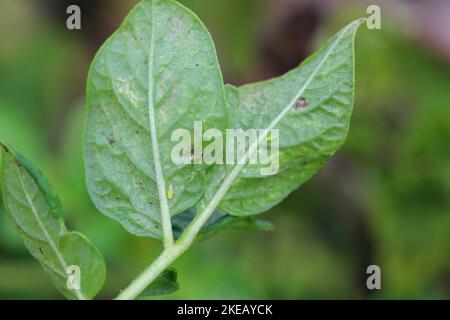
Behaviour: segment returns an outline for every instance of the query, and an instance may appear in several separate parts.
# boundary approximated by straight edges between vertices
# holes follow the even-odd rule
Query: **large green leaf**
[[[67,297],[73,299],[89,299],[94,297],[102,287],[105,279],[106,271],[104,260],[99,252],[87,238],[78,232],[69,232],[66,228],[62,216],[62,209],[59,199],[41,172],[22,156],[6,146],[0,144],[0,179],[4,205],[8,214],[24,241],[25,245],[30,252],[40,263],[53,280],[59,291]],[[80,289],[69,289],[67,282],[72,272],[70,266],[76,266],[80,272]]]
[[[85,153],[88,189],[95,204],[102,213],[118,221],[130,232],[136,235],[161,238],[161,211],[167,202],[172,216],[192,207],[198,202],[205,190],[205,171],[208,167],[201,165],[174,165],[171,159],[171,150],[177,143],[170,140],[173,129],[185,128],[193,132],[193,121],[203,121],[204,130],[211,128],[224,129],[228,124],[223,82],[213,43],[207,30],[193,13],[174,1],[160,0],[144,0],[133,9],[120,27],[100,50],[91,66],[88,82],[87,102],[88,106]],[[170,190],[171,195],[167,197],[164,190]]]
[[[214,213],[218,206],[232,216],[246,216],[260,213],[270,209],[317,172],[342,144],[347,136],[353,104],[354,86],[354,37],[362,20],[358,20],[345,27],[333,37],[319,50],[294,70],[279,78],[238,88],[230,86],[224,88],[213,44],[205,28],[193,14],[176,2],[167,0],[142,0],[129,15],[116,33],[110,38],[99,52],[91,67],[88,85],[88,109],[86,139],[86,160],[89,191],[96,205],[103,213],[119,221],[128,230],[134,234],[162,238],[161,228],[167,235],[168,214],[174,218],[169,230],[176,238],[183,229],[186,216],[174,217],[183,212],[204,212],[200,221],[217,229],[233,220],[229,217],[217,219]],[[170,140],[170,133],[179,128],[192,130],[195,121],[203,121],[203,131],[213,127],[224,133],[226,128],[239,129],[279,129],[279,168],[269,176],[261,174],[262,165],[247,165],[237,158],[236,165],[175,165],[170,157],[175,143]],[[260,144],[272,136],[263,134],[243,158],[257,155]],[[198,233],[205,230],[196,226]]]
[[[257,214],[266,211],[278,203],[294,190],[314,175],[339,148],[345,140],[348,132],[353,105],[354,89],[354,38],[359,25],[365,20],[357,20],[344,28],[329,40],[324,46],[295,69],[280,78],[244,86],[238,89],[231,86],[227,88],[231,119],[231,128],[246,130],[252,128],[279,129],[279,168],[274,175],[262,175],[261,165],[247,165],[239,171],[230,166],[217,166],[210,179],[210,185],[217,185],[215,192],[234,169],[237,174],[235,179],[219,206],[230,214],[239,216]],[[211,199],[217,193],[207,193],[207,199]]]

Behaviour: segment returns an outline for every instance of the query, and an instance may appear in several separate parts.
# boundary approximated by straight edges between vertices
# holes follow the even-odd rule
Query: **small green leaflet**
[[[156,296],[165,295],[170,294],[175,292],[179,289],[179,285],[177,281],[177,272],[174,268],[169,268],[159,275],[158,278],[153,281],[138,297],[138,299],[147,299]]]
[[[4,206],[8,215],[23,239],[26,247],[29,251],[39,262],[52,279],[59,291],[69,299],[92,299],[102,287],[106,277],[106,267],[102,256],[90,241],[83,235],[77,232],[68,231],[63,221],[59,199],[42,173],[27,160],[8,147],[0,143],[0,180]],[[71,278],[75,281],[68,287],[68,282]]]

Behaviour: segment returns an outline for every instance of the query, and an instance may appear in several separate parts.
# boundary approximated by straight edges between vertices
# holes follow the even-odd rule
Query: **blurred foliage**
[[[251,231],[227,231],[198,244],[175,264],[181,289],[170,298],[276,299],[329,298],[345,299],[352,298],[450,298],[450,108],[450,67],[414,40],[398,32],[395,23],[386,17],[381,31],[362,31],[357,35],[356,98],[353,120],[347,143],[320,174],[263,217],[272,221],[276,227],[273,232]],[[86,234],[105,255],[109,269],[107,283],[100,298],[112,298],[158,254],[160,244],[152,240],[132,237],[117,224],[97,212],[90,201],[85,188],[82,147],[85,78],[90,60],[103,39],[94,39],[83,31],[68,32],[63,20],[49,14],[45,6],[31,0],[3,1],[0,5],[0,139],[14,146],[39,166],[47,175],[62,199],[68,224]],[[226,81],[238,84],[261,78],[261,67],[267,61],[263,51],[264,36],[274,27],[268,23],[271,11],[270,1],[184,0],[185,4],[196,12],[210,29],[217,46]],[[61,298],[36,262],[28,255],[0,206],[0,298]],[[355,16],[364,15],[365,11],[343,6],[321,20],[310,45],[310,50]],[[382,291],[371,292],[365,288],[366,269],[369,264],[378,264],[382,271]],[[114,8],[117,19],[125,15],[135,1],[98,1],[105,17],[109,8]],[[89,23],[101,29],[103,19]]]

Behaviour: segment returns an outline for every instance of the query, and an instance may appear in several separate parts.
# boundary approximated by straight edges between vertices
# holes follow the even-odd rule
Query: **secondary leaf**
[[[179,285],[177,281],[177,272],[174,268],[169,268],[159,275],[157,279],[156,279],[145,289],[141,293],[138,297],[138,299],[146,299],[155,296],[170,294],[175,292],[179,289]]]
[[[32,177],[42,192],[47,201],[51,214],[56,218],[62,217],[63,211],[62,205],[60,200],[57,194],[53,190],[53,189],[48,182],[44,175],[36,168],[23,156],[19,153],[15,151],[15,156],[18,163],[19,164],[24,167],[27,171]]]
[[[0,143],[0,179],[4,205],[8,214],[24,241],[25,245],[30,252],[40,263],[44,269],[50,276],[60,292],[70,299],[89,299],[94,297],[102,287],[105,279],[106,269],[102,256],[89,240],[80,233],[67,231],[63,221],[59,199],[41,172],[22,156],[18,156],[16,152]],[[67,286],[68,274],[73,275],[70,271],[70,266],[78,266],[80,273],[80,290],[71,289]]]
[[[261,165],[248,165],[238,172],[236,178],[220,204],[220,208],[233,215],[240,216],[256,214],[266,211],[278,203],[294,190],[314,175],[339,148],[345,140],[348,132],[353,105],[354,89],[354,39],[357,29],[363,20],[357,20],[344,28],[334,36],[319,50],[305,61],[296,69],[279,78],[235,88],[228,85],[227,90],[231,119],[231,128],[246,130],[252,128],[279,129],[279,169],[274,175],[268,176],[261,175]],[[209,192],[205,195],[208,200],[217,195],[217,191],[224,182],[224,178],[236,167],[228,166],[216,166],[210,177],[210,185],[215,186],[216,193]],[[203,206],[207,201],[202,201]]]
[[[178,128],[187,128],[192,134],[194,121],[203,121],[204,130],[211,128],[224,129],[227,125],[227,119],[224,86],[213,43],[207,30],[194,14],[176,2],[163,0],[143,0],[131,11],[121,26],[99,51],[91,66],[88,80],[86,142],[85,154],[88,190],[95,204],[102,213],[118,221],[130,232],[136,235],[161,238],[161,201],[167,201],[172,216],[194,206],[205,191],[205,171],[208,167],[201,165],[175,165],[171,159],[171,152],[176,143],[171,141],[171,132]],[[170,187],[170,200],[161,192],[161,186]],[[155,171],[160,162],[162,174],[159,178]],[[151,134],[152,118],[155,125],[156,134]],[[159,150],[154,159],[153,151],[156,146]]]

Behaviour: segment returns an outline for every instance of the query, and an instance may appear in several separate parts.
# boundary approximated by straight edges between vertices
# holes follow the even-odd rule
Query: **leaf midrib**
[[[29,206],[37,222],[47,241],[54,252],[63,270],[63,277],[67,279],[67,275],[64,273],[67,269],[67,264],[62,254],[58,249],[55,243],[48,232],[37,211],[36,207],[35,207],[31,198],[26,188],[23,180],[22,173],[19,169],[17,165],[14,165],[22,189]],[[80,290],[74,289],[73,291],[79,300],[86,300],[86,299]],[[53,270],[57,273],[61,275],[57,270]]]
[[[304,93],[316,76],[333,51],[349,28],[360,21],[355,21],[344,28],[336,39],[327,51],[317,66],[297,93],[293,98],[281,112],[275,118],[269,125],[263,133],[256,142],[254,142],[247,153],[236,162],[239,163],[245,163],[240,165],[236,165],[232,172],[231,172],[229,176],[232,180],[229,187],[231,187],[231,185],[237,177],[242,169],[246,164],[248,159],[252,157],[256,151],[258,147],[267,137],[269,132],[273,129],[282,121],[285,116],[293,107],[296,102]],[[246,161],[241,161],[244,159]]]
[[[149,53],[148,64],[148,100],[149,122],[154,165],[159,197],[161,220],[162,225],[164,246],[167,248],[173,246],[173,238],[171,221],[167,195],[166,192],[166,185],[162,169],[157,132],[156,126],[154,104],[154,89],[155,85],[154,80],[154,55],[156,26],[156,22],[155,20],[156,16],[155,12],[156,8],[155,4],[155,0],[151,0],[152,19],[152,23]]]

